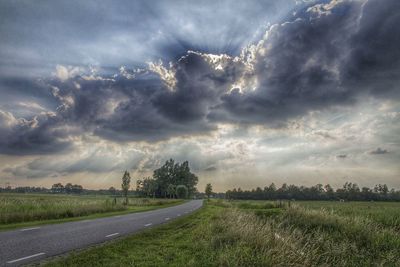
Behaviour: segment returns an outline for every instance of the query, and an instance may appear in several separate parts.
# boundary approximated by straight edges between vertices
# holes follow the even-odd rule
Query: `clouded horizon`
[[[400,89],[400,2],[396,0],[268,1],[181,1],[65,1],[1,1],[0,7],[0,52],[0,187],[8,183],[12,185],[49,186],[57,182],[73,182],[92,188],[118,187],[124,170],[128,169],[135,180],[150,175],[170,157],[178,161],[188,160],[192,169],[199,177],[199,191],[210,181],[217,192],[237,187],[246,188],[263,187],[273,182],[305,185],[330,184],[337,187],[350,180],[364,187],[386,182],[390,187],[400,188]]]

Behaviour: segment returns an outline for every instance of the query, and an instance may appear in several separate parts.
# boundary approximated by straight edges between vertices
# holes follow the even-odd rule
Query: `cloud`
[[[29,120],[23,119],[17,119],[11,114],[0,110],[0,119],[1,123],[0,132],[0,152],[4,154],[19,155],[44,154],[57,152],[68,148],[71,144],[69,140],[65,140],[72,134],[76,135],[77,133],[73,127],[63,126],[55,115],[51,113],[47,113],[42,115],[36,116]]]
[[[381,149],[379,146],[377,149],[370,152],[370,154],[375,155],[380,155],[390,153],[385,149]]]
[[[56,67],[55,76],[62,81],[64,81],[74,77],[75,76],[82,71],[81,70],[79,67],[66,66],[60,65],[56,65]]]
[[[296,15],[287,17],[282,23],[272,25],[259,41],[244,48],[239,56],[188,51],[181,57],[165,66],[161,63],[150,63],[148,68],[133,70],[123,67],[112,73],[106,70],[99,72],[78,67],[56,65],[55,77],[40,82],[41,86],[45,84],[52,97],[51,101],[56,107],[53,111],[21,119],[13,119],[13,124],[0,128],[0,154],[32,154],[55,153],[73,146],[75,138],[85,135],[92,135],[117,142],[155,142],[177,137],[188,137],[196,135],[211,135],[222,123],[277,128],[289,127],[287,123],[315,111],[323,111],[360,102],[369,97],[398,99],[398,89],[400,62],[398,25],[400,18],[397,13],[399,1],[388,0],[383,6],[376,1],[332,1],[328,3],[299,5]],[[335,139],[327,132],[316,131],[314,134],[326,139]],[[9,122],[10,114],[1,116]]]
[[[349,105],[366,95],[392,97],[399,97],[397,84],[399,80],[400,56],[396,47],[400,45],[398,30],[394,25],[400,22],[397,12],[399,1],[386,1],[384,7],[378,7],[378,1],[332,1],[327,7],[319,5],[317,10],[323,8],[326,12],[315,12],[313,8],[308,8],[290,21],[272,26],[261,41],[245,50],[242,58],[250,58],[251,70],[247,76],[251,83],[246,87],[232,90],[221,97],[222,103],[214,108],[209,117],[214,120],[241,123],[274,124],[280,127],[288,119],[301,116],[313,110],[326,110],[332,107]],[[254,79],[258,85],[253,89]]]

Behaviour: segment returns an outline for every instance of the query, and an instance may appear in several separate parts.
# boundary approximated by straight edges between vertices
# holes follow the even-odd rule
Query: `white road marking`
[[[170,218],[166,217],[168,218],[165,218],[166,221],[170,220]]]
[[[119,215],[113,217],[117,218],[122,217]]]
[[[146,227],[153,225],[152,224],[152,223],[148,223],[148,224],[143,225]]]
[[[187,214],[189,212],[186,211],[183,213]]]
[[[19,231],[28,231],[38,229],[41,227],[31,227],[33,228],[28,228],[22,229]]]
[[[112,233],[114,234],[110,234],[106,236],[106,238],[111,237],[117,235],[119,235],[119,233]]]
[[[40,256],[46,254],[42,252],[43,253],[39,253],[32,255],[17,259],[9,261],[6,262],[9,264],[10,264],[20,261],[35,257]]]
[[[179,217],[182,215],[180,214],[176,215]]]

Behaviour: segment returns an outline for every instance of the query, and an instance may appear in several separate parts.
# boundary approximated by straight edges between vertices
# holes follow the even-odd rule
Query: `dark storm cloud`
[[[31,120],[20,119],[16,120],[11,114],[0,112],[0,119],[1,124],[0,131],[0,152],[4,154],[19,155],[41,154],[45,154],[57,152],[66,149],[70,146],[70,142],[64,139],[71,135],[76,135],[77,133],[72,130],[59,127],[60,123],[59,118],[48,115],[37,116]]]
[[[364,6],[362,1],[349,1],[339,2],[333,7],[318,5],[300,12],[301,16],[289,22],[274,26],[263,41],[255,50],[254,71],[259,86],[254,91],[242,93],[238,89],[222,96],[222,103],[209,115],[211,119],[245,123],[272,123],[278,126],[287,119],[302,115],[311,110],[319,110],[338,105],[344,105],[352,103],[363,94],[398,96],[399,67],[400,30],[395,26],[400,24],[399,2],[390,0],[383,5],[376,1],[369,1]]]
[[[190,53],[180,59],[175,66],[175,78],[177,82],[174,91],[168,91],[166,90],[155,99],[154,104],[162,113],[176,121],[182,123],[199,120],[203,120],[208,112],[208,108],[219,102],[218,99],[222,94],[228,90],[230,85],[234,81],[231,76],[224,73],[217,72],[210,63],[205,60],[204,55],[196,53]]]
[[[397,98],[400,92],[398,84],[400,75],[400,31],[398,26],[400,25],[400,2],[395,0],[379,1],[367,1],[358,22],[358,31],[351,37],[349,47],[348,60],[342,66],[343,80],[345,85],[350,87],[361,88],[366,88],[376,96],[390,97],[394,94]]]
[[[274,127],[284,126],[287,120],[305,115],[310,111],[351,104],[365,96],[398,98],[400,46],[398,26],[400,22],[399,1],[389,0],[380,6],[378,1],[347,1],[316,5],[300,6],[296,16],[281,24],[272,26],[262,40],[244,50],[241,56],[235,57],[195,52],[188,52],[168,67],[159,66],[139,71],[131,70],[117,74],[97,75],[78,71],[70,74],[71,69],[61,69],[61,79],[47,79],[46,83],[52,104],[57,106],[53,113],[47,113],[25,120],[12,119],[7,113],[3,118],[10,122],[0,129],[1,140],[0,153],[11,154],[55,153],[72,145],[71,137],[87,134],[92,134],[114,141],[157,141],[179,136],[206,134],[216,129],[218,123],[227,122],[249,125],[268,125]]]

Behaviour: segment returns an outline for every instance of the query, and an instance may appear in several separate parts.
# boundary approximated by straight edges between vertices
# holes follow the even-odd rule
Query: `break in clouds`
[[[254,34],[246,44],[243,39],[231,41],[235,44],[219,53],[187,42],[177,46],[174,42],[159,44],[167,55],[153,58],[151,62],[113,67],[98,65],[56,64],[49,75],[1,75],[1,93],[9,98],[0,102],[0,152],[3,156],[3,177],[37,178],[74,176],[82,172],[96,174],[117,172],[126,169],[133,169],[143,175],[169,157],[190,160],[194,169],[222,190],[234,186],[263,185],[269,182],[315,183],[328,181],[339,184],[348,177],[368,185],[388,180],[398,187],[399,168],[395,165],[398,160],[399,131],[400,33],[400,2],[396,0],[343,1],[333,0],[296,3],[286,10],[288,12],[259,34],[260,25],[253,26]],[[251,24],[251,10],[247,10],[246,18],[236,15],[243,25]],[[255,177],[246,182],[242,177],[250,175]],[[384,171],[378,172],[375,166],[384,167]],[[242,32],[231,35],[238,39]]]

